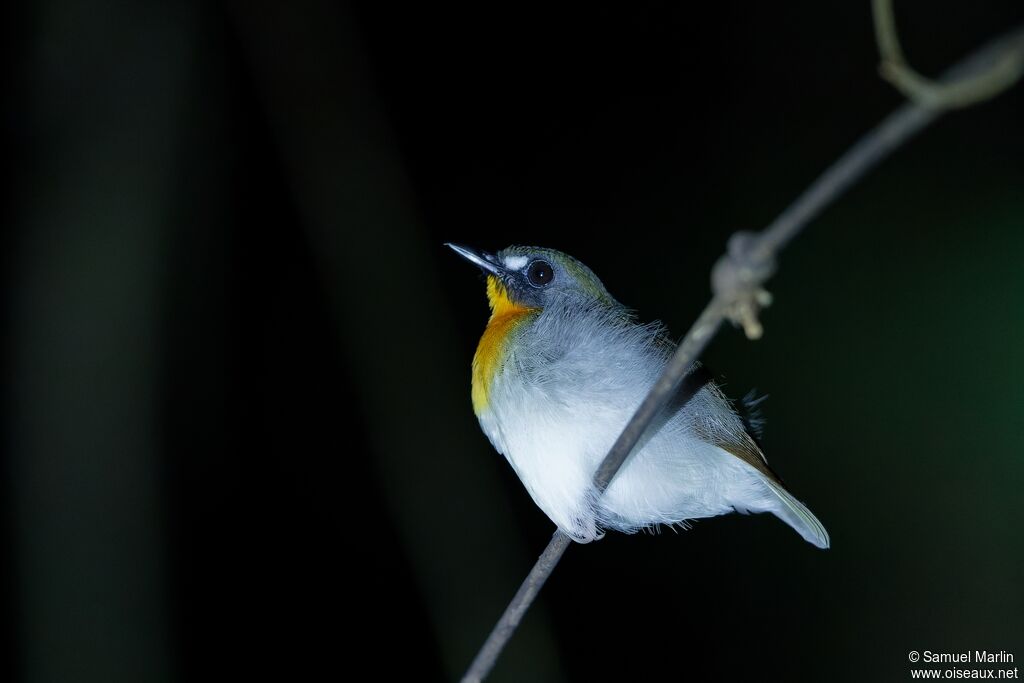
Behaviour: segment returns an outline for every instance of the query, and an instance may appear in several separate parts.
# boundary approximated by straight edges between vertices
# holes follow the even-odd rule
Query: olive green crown
[[[581,289],[599,301],[609,306],[617,306],[621,305],[611,296],[603,284],[590,268],[577,259],[563,252],[551,248],[517,245],[508,247],[498,252],[497,257],[503,260],[508,257],[542,258],[561,268],[578,283]]]

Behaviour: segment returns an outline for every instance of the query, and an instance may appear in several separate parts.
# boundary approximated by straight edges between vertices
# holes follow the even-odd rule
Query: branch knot
[[[757,234],[747,231],[733,233],[729,240],[726,254],[721,257],[712,269],[711,278],[712,291],[723,307],[723,315],[736,325],[742,327],[748,339],[759,339],[764,332],[758,317],[760,310],[772,302],[771,294],[763,288],[763,284],[775,273],[776,265],[772,250],[763,248]]]

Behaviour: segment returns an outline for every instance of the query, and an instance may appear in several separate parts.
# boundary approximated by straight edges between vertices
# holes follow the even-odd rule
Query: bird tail
[[[830,547],[830,539],[828,533],[822,524],[808,508],[794,497],[780,484],[765,477],[764,481],[779,500],[779,504],[771,511],[778,517],[789,525],[808,542],[823,550]]]

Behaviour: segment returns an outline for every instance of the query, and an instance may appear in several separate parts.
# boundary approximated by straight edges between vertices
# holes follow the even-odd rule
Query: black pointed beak
[[[484,252],[480,252],[458,245],[449,242],[445,244],[464,258],[489,273],[499,276],[503,274],[504,270],[499,264],[497,259],[493,256]]]

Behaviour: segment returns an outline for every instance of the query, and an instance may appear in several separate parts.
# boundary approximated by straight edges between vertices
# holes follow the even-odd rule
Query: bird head
[[[555,304],[570,305],[599,305],[614,307],[619,305],[611,296],[597,277],[585,264],[564,253],[550,248],[511,246],[492,255],[450,243],[446,245],[486,272],[488,301],[493,314],[500,315],[504,310],[519,309],[543,309]]]

